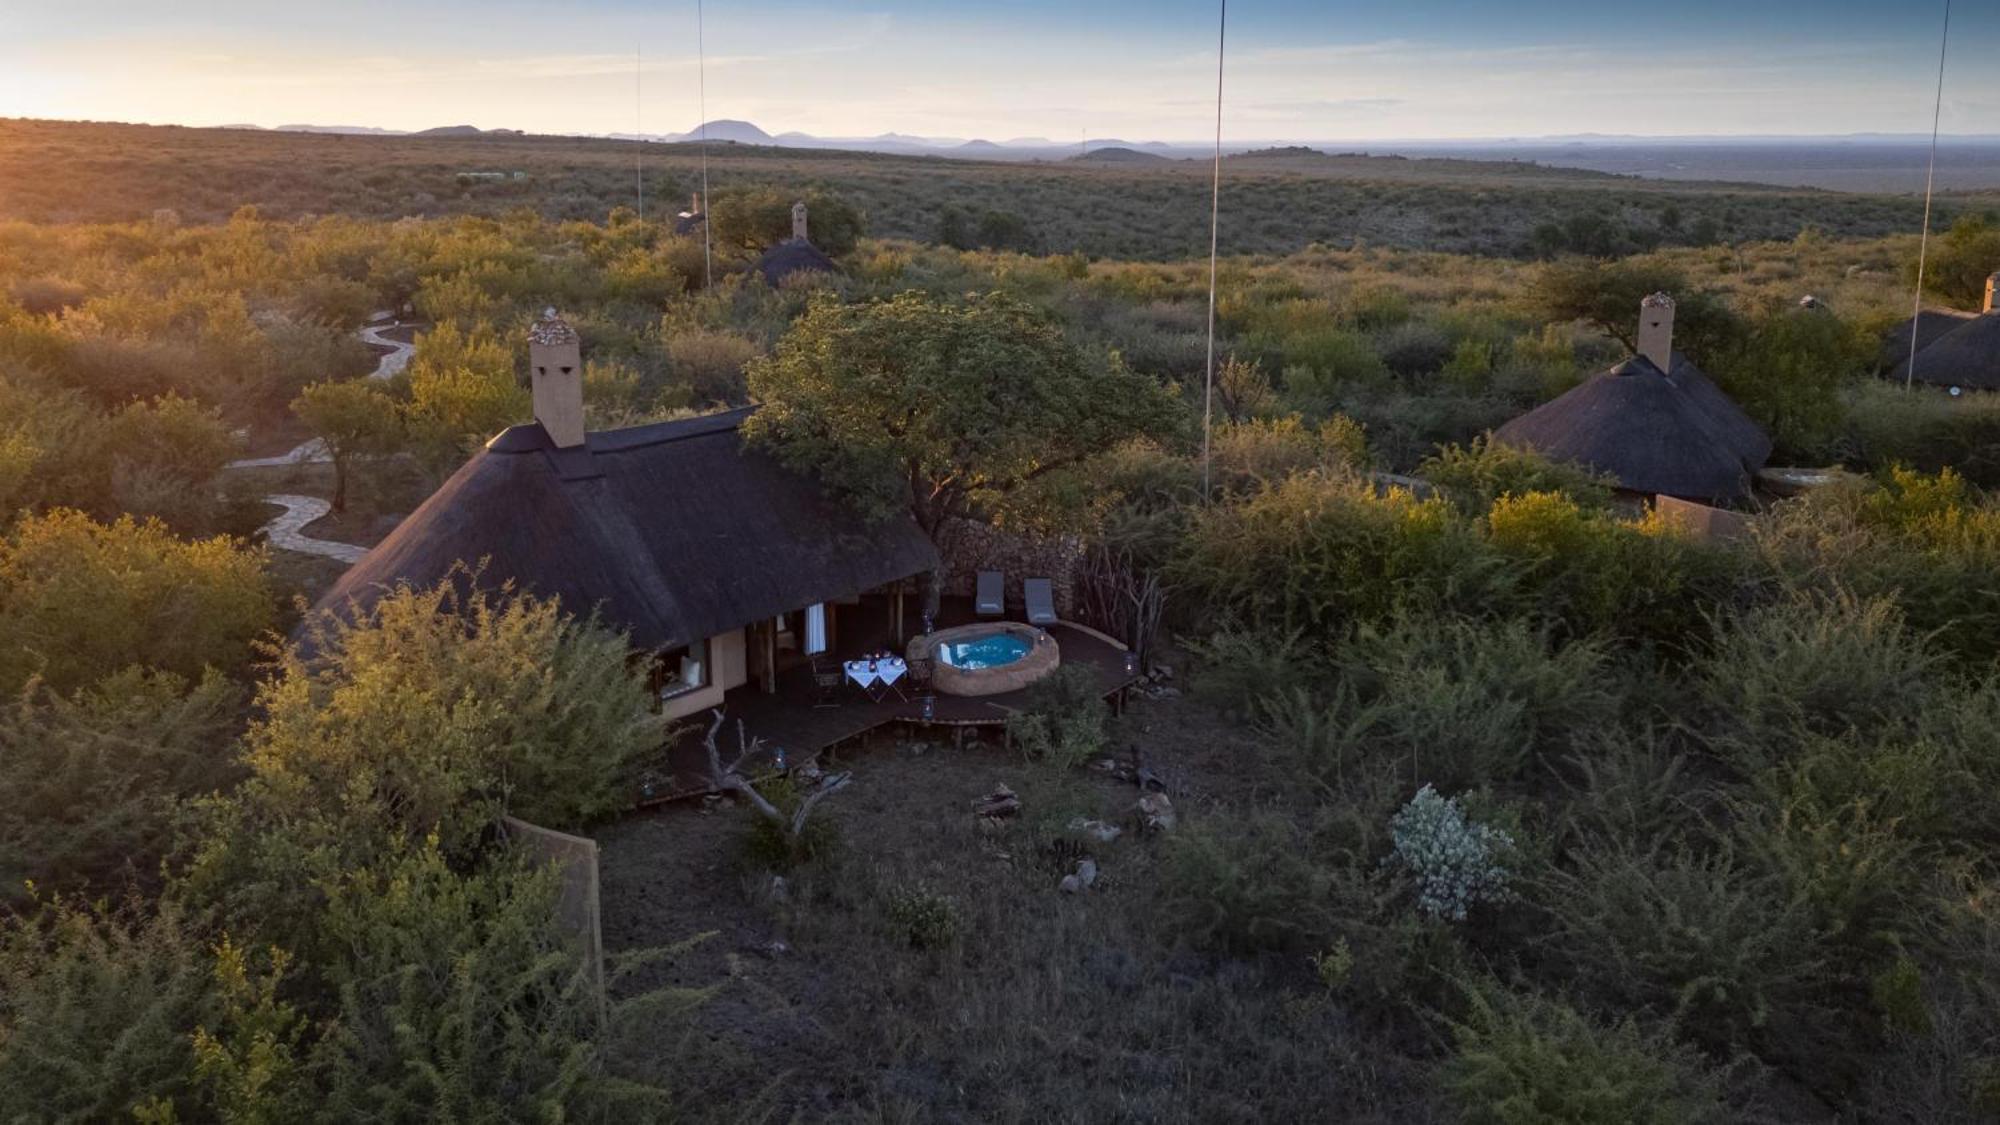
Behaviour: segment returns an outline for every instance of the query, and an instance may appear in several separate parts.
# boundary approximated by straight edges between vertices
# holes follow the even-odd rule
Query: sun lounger
[[[1029,578],[1024,580],[1023,589],[1028,623],[1040,626],[1054,625],[1059,620],[1053,604],[1052,581],[1047,578]]]
[[[998,571],[980,571],[977,576],[975,604],[975,614],[982,617],[996,617],[1003,616],[1005,612],[1004,599],[1004,581],[1002,573]]]

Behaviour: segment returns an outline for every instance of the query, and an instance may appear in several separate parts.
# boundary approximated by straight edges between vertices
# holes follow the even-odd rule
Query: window
[[[705,639],[686,646],[662,651],[656,655],[653,667],[652,678],[657,697],[664,700],[694,691],[709,685],[711,677],[708,643]]]

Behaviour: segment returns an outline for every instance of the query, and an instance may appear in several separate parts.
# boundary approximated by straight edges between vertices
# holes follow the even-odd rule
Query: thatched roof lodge
[[[796,202],[792,208],[793,236],[766,249],[755,268],[767,283],[775,287],[793,274],[837,272],[838,268],[830,258],[811,243],[808,237],[807,208],[803,202]]]
[[[583,431],[577,335],[550,312],[529,334],[536,421],[511,427],[493,439],[335,585],[319,606],[337,613],[370,604],[396,582],[428,586],[447,579],[459,563],[483,564],[482,584],[506,581],[584,613],[595,608],[609,624],[626,631],[635,649],[655,654],[663,705],[671,715],[691,714],[717,704],[726,690],[772,672],[781,648],[804,655],[825,647],[832,616],[825,607],[936,568],[936,549],[908,517],[870,522],[739,438],[746,410],[590,434]]]
[[[2000,390],[2000,308],[1996,308],[1996,290],[2000,290],[2000,272],[1988,277],[1982,311],[1978,314],[1926,312],[1917,318],[1917,350],[1913,365],[1907,364],[1907,351],[1903,352],[1904,362],[1885,365],[1890,376],[1905,375],[1917,382],[1955,390]],[[1909,340],[1910,321],[1902,325],[1902,339],[1905,349]],[[1894,334],[1885,343],[1885,351],[1897,344]]]
[[[1644,301],[1638,354],[1495,430],[1494,441],[1537,451],[1553,459],[1578,464],[1612,477],[1622,491],[1705,501],[1725,501],[1745,496],[1772,449],[1770,438],[1693,363],[1671,348],[1673,303],[1665,294],[1655,294]]]

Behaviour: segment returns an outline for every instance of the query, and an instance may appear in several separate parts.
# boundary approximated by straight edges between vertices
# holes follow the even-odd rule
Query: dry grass
[[[624,1047],[650,1060],[690,1117],[713,1120],[964,1121],[1263,1121],[1294,1118],[1304,1105],[1342,1105],[1345,1120],[1424,1121],[1434,1112],[1411,1063],[1375,1048],[1319,985],[1306,960],[1229,958],[1183,949],[1157,900],[1161,840],[1138,837],[1125,814],[1137,796],[1132,786],[1084,773],[1059,775],[993,746],[961,751],[887,741],[855,756],[856,785],[823,807],[842,841],[835,854],[789,872],[786,901],[773,901],[768,876],[747,866],[748,810],[676,808],[602,829],[606,945],[631,949],[716,930],[718,935],[670,970],[681,984],[729,983],[684,1027]],[[1253,782],[1232,767],[1248,749],[1204,707],[1176,700],[1136,704],[1118,735],[1145,743],[1173,781],[1182,816],[1224,818],[1257,802]],[[1055,885],[1081,850],[1060,828],[1078,814],[1127,823],[1125,837],[1087,847],[1103,867],[1097,887],[1083,896],[1060,895]],[[948,899],[959,937],[941,948],[917,948],[892,902],[925,893]],[[980,827],[970,803],[999,782],[1023,794],[1025,817],[996,832]],[[776,937],[791,946],[787,954],[761,952]]]

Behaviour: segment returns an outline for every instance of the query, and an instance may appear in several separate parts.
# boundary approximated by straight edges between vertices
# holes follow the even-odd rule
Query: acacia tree
[[[1983,298],[1986,280],[1994,271],[2000,271],[2000,224],[1991,213],[1960,216],[1936,243],[1924,277],[1924,287],[1930,293],[1960,308],[1979,309]],[[1905,264],[1905,275],[1913,279],[1916,272],[1916,260],[1913,254]]]
[[[769,355],[748,367],[750,395],[763,406],[746,424],[750,440],[878,518],[906,510],[934,543],[947,521],[976,514],[998,514],[1031,483],[1138,436],[1166,436],[1185,419],[1179,401],[1154,379],[1075,348],[1049,316],[999,292],[948,304],[911,291],[886,301],[848,306],[825,296],[815,302]],[[932,581],[926,599],[934,612],[938,591]]]
[[[1716,293],[1691,287],[1685,276],[1670,267],[1576,258],[1544,265],[1530,287],[1529,298],[1539,314],[1553,321],[1586,321],[1636,353],[1639,312],[1642,299],[1655,292],[1666,292],[1675,298],[1675,349],[1698,359],[1715,356],[1736,345],[1743,335],[1743,323]]]
[[[860,212],[840,198],[817,191],[794,193],[767,186],[720,191],[714,194],[708,207],[712,235],[719,245],[754,254],[791,237],[793,203],[803,201],[808,205],[810,241],[826,253],[837,257],[852,251],[862,233],[864,222]]]
[[[374,386],[358,381],[321,382],[305,388],[291,404],[291,410],[325,445],[333,466],[335,481],[331,505],[334,512],[345,512],[352,466],[357,459],[389,452],[402,430],[400,411],[394,399]]]

